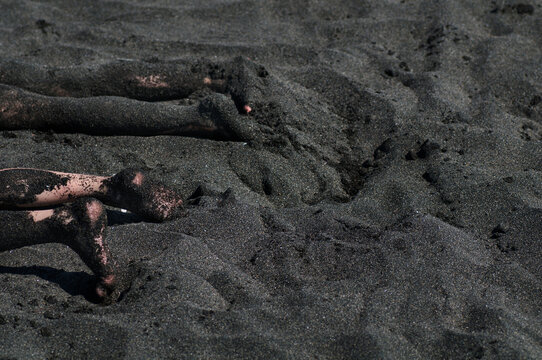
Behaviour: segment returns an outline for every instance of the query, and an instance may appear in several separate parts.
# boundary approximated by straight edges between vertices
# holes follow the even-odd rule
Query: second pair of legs
[[[103,204],[130,210],[149,221],[160,222],[174,218],[180,211],[183,202],[179,194],[161,183],[148,177],[142,170],[126,169],[113,176],[103,176],[60,172],[36,169],[20,168],[0,169],[0,252],[38,244],[54,242],[65,244],[75,251],[98,278],[96,289],[97,296],[105,300],[115,289],[115,263],[108,248],[105,236],[107,225],[107,217]]]

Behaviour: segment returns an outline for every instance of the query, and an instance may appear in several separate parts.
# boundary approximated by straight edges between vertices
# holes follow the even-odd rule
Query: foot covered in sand
[[[129,168],[122,171],[109,179],[105,184],[108,188],[106,202],[118,207],[126,209],[141,216],[146,220],[160,222],[172,219],[179,215],[183,202],[181,197],[178,193],[156,180],[149,178],[143,171]]]
[[[112,303],[116,301],[119,295],[119,291],[116,286],[115,275],[109,275],[109,276],[98,278],[95,285],[95,296],[97,296],[96,301],[104,304],[108,304]]]
[[[255,138],[255,132],[253,120],[245,116],[240,115],[233,101],[228,96],[216,93],[205,98],[198,106],[198,112],[204,117],[209,119],[216,128],[217,137],[227,140],[240,141],[249,141]]]

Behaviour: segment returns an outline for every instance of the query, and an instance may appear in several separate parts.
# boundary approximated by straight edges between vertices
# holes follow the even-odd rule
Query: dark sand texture
[[[542,359],[542,2],[538,0],[456,0],[205,1],[51,1],[7,0],[0,2],[0,167],[29,167],[109,175],[127,167],[139,167],[181,192],[187,200],[185,217],[162,224],[143,223],[134,216],[110,210],[108,236],[112,254],[121,266],[121,299],[111,306],[92,304],[87,292],[93,281],[92,273],[69,248],[54,243],[0,253],[0,359],[126,358],[305,359]],[[217,110],[229,112],[228,136],[201,137],[197,131],[186,136],[111,136],[114,129],[28,130],[28,122],[40,113],[26,103],[14,108],[9,86],[25,91],[25,99],[55,103],[46,113],[81,123],[95,120],[116,125],[135,119],[138,131],[158,126],[164,134],[163,120],[186,114],[212,118]],[[216,86],[179,81],[194,74],[211,77]],[[246,103],[253,109],[246,115],[242,110]]]

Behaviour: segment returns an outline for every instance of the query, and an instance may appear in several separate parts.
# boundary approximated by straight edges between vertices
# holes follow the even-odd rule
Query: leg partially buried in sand
[[[112,293],[115,285],[115,264],[109,252],[105,236],[107,218],[102,202],[119,207],[126,208],[152,221],[163,221],[175,217],[182,204],[181,197],[173,190],[160,183],[150,179],[140,170],[126,169],[111,177],[50,171],[35,169],[16,168],[0,170],[0,209],[7,209],[0,212],[0,252],[43,243],[62,243],[74,250],[98,278],[96,293],[103,300]],[[56,205],[53,209],[42,209],[30,211],[15,211],[13,209],[42,208]],[[58,206],[67,202],[73,203]]]
[[[105,298],[112,293],[115,283],[115,267],[114,262],[109,252],[105,237],[107,218],[102,204],[99,200],[90,198],[81,198],[72,203],[51,209],[30,211],[0,211],[0,251],[6,251],[28,246],[46,243],[63,243],[75,251],[96,276],[98,280],[95,291],[98,297]]]
[[[144,102],[126,98],[106,96],[79,98],[45,96],[10,86],[0,84],[0,130],[50,130],[60,133],[84,133],[92,135],[124,135],[141,136],[174,135],[206,138],[219,140],[238,141],[250,140],[253,136],[250,124],[242,120],[233,102],[222,94],[214,94],[207,96],[199,105],[183,106]]]
[[[113,176],[109,177],[83,174],[67,173],[36,169],[15,168],[0,170],[0,208],[27,208],[44,207],[61,204],[83,197],[94,197],[109,205],[130,210],[147,220],[159,222],[173,218],[177,215],[182,205],[182,200],[179,194],[157,181],[148,177],[144,172],[134,169],[126,169]]]
[[[237,58],[226,62],[212,62],[203,60],[168,62],[158,64],[135,61],[120,61],[89,67],[73,67],[53,69],[0,59],[0,130],[49,130],[65,133],[84,133],[94,135],[129,135],[140,136],[171,135],[188,136],[231,141],[251,141],[256,135],[256,124],[245,115],[254,110],[248,103],[254,100],[253,93],[267,73],[263,68],[244,58]],[[174,105],[171,101],[183,99],[198,91],[211,92],[195,105]]]

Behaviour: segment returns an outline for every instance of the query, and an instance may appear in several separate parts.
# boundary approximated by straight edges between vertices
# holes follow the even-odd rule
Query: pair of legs
[[[115,61],[101,65],[52,68],[0,59],[0,130],[19,130],[23,129],[50,130],[57,132],[79,132],[94,135],[132,135],[139,136],[170,135],[191,136],[234,141],[251,141],[255,135],[254,125],[243,116],[253,110],[248,104],[253,99],[252,90],[267,73],[263,68],[246,59],[240,58],[222,62],[213,62],[200,59],[171,61],[150,63],[141,61]],[[192,105],[173,104],[195,94],[206,95],[202,101],[190,99],[196,103]]]
[[[175,217],[182,205],[182,199],[176,192],[160,183],[149,178],[140,170],[126,169],[111,177],[50,171],[35,169],[14,168],[0,170],[0,238],[0,252],[38,244],[54,242],[67,245],[76,252],[98,278],[96,292],[99,297],[105,298],[113,291],[115,283],[115,265],[109,251],[105,237],[107,219],[103,203],[135,212],[147,220],[161,222]]]

